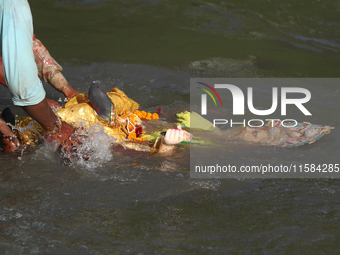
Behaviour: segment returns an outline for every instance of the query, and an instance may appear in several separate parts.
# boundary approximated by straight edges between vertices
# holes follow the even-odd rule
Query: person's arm
[[[62,72],[62,67],[53,59],[48,51],[44,45],[33,35],[33,49],[34,57],[38,70],[38,74],[41,79],[50,84],[59,91],[60,91],[68,98],[70,98],[77,94],[81,93],[80,91],[73,89],[61,72]]]
[[[50,83],[54,87],[59,91],[60,91],[68,98],[70,98],[77,94],[82,93],[80,91],[73,89],[61,72],[63,68],[52,58],[47,50],[40,40],[33,36],[33,49],[34,57],[38,70],[38,76],[46,82]],[[0,84],[7,86],[4,74],[3,67],[2,56],[0,56]]]
[[[60,121],[50,108],[45,97],[46,93],[37,75],[38,71],[34,58],[33,50],[33,29],[32,16],[28,2],[24,0],[18,1],[6,0],[2,0],[0,6],[0,14],[2,18],[0,20],[2,56],[3,68],[2,82],[6,83],[12,95],[12,100],[15,105],[20,106],[46,130],[50,140],[56,140],[60,143],[63,144],[73,131],[72,127],[66,123]],[[3,126],[2,131],[6,133],[9,131]]]
[[[53,112],[48,103],[46,98],[39,103],[34,105],[26,106],[22,106],[23,109],[34,119],[47,131],[51,131],[57,128],[57,124],[58,118]]]
[[[23,106],[24,110],[39,123],[41,124],[43,128],[47,131],[54,131],[57,127],[57,117],[53,112],[50,107],[60,108],[60,106],[57,102],[47,98],[46,98],[37,105],[27,106]],[[10,153],[16,151],[20,146],[19,140],[15,136],[11,130],[7,125],[4,120],[0,116],[0,134],[4,153]],[[73,128],[66,123],[62,123],[62,125],[57,135],[56,133],[53,138],[58,140],[59,143],[61,143],[67,138],[68,138],[73,131]],[[3,67],[2,58],[0,55],[0,83],[7,87],[6,80],[5,82]]]

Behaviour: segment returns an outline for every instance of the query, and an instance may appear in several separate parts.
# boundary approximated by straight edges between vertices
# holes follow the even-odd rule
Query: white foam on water
[[[80,128],[76,130],[73,136],[80,137],[80,144],[70,153],[66,152],[62,148],[62,156],[66,158],[70,162],[70,166],[77,167],[85,168],[88,170],[93,170],[101,166],[105,163],[113,159],[113,154],[112,145],[116,139],[106,134],[101,124],[96,123],[92,126],[88,128],[89,125],[86,125],[86,123],[80,123]]]
[[[196,61],[191,62],[188,66],[188,70],[194,74],[192,75],[199,75],[202,77],[235,77],[233,78],[242,77],[260,77],[261,73],[259,69],[255,66],[256,57],[250,55],[249,58],[245,60],[241,60],[222,58],[218,57]]]
[[[217,180],[198,180],[196,181],[190,181],[189,184],[194,187],[197,188],[201,188],[206,190],[210,190],[217,191],[217,189],[221,184],[221,182]]]
[[[102,125],[98,123],[90,124],[80,118],[77,124],[78,128],[71,137],[75,137],[79,139],[80,143],[70,152],[65,151],[65,149],[61,148],[61,155],[65,164],[74,167],[79,167],[82,169],[93,170],[112,160],[114,155],[112,147],[116,139],[110,136],[105,133]],[[59,161],[55,153],[60,153],[58,144],[54,142],[50,143],[37,146],[34,159],[41,158],[45,158],[52,162],[56,163]],[[24,127],[16,127],[8,123],[5,124],[9,125],[14,130],[18,130],[19,132],[24,133],[28,130],[30,131],[35,130],[39,141],[35,141],[37,144],[45,139],[39,133],[34,126],[30,124]],[[24,146],[20,149],[20,155],[18,155],[18,160],[23,160],[26,148],[28,147]]]

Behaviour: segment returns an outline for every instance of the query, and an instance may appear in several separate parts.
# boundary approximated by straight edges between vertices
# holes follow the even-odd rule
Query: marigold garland
[[[146,139],[146,137],[138,137],[137,138],[136,133],[132,132],[130,134],[129,132],[128,138],[133,141],[142,141]]]
[[[156,113],[151,113],[143,111],[135,110],[134,113],[141,119],[151,120],[152,119],[159,119],[159,115]]]
[[[122,131],[126,133],[127,137],[131,141],[141,141],[146,140],[146,137],[141,136],[137,138],[136,132],[136,128],[137,124],[139,125],[137,118],[149,120],[154,119],[159,119],[159,117],[157,113],[150,113],[143,111],[135,110],[133,114],[132,114],[128,111],[127,110],[123,116],[121,116],[117,117],[117,122],[121,123],[121,127]]]

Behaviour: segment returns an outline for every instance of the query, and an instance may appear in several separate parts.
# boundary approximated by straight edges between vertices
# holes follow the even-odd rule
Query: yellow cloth
[[[96,123],[101,123],[105,133],[112,137],[116,138],[118,143],[123,142],[128,136],[128,134],[134,130],[134,125],[141,122],[137,115],[132,113],[139,108],[139,104],[126,96],[124,92],[116,88],[115,87],[112,91],[107,93],[114,106],[115,119],[113,123],[102,118],[98,115],[92,107],[90,101],[87,96],[87,94],[81,94],[77,95],[68,101],[64,107],[56,111],[56,114],[64,121],[76,128],[82,126],[86,128],[91,126]],[[39,140],[39,136],[44,135],[44,129],[36,122],[29,117],[20,117],[20,122],[19,127],[22,127],[18,133],[20,141],[25,144],[33,147],[37,145]],[[30,124],[32,126],[22,129]]]
[[[114,105],[115,110],[114,108],[115,113],[117,116],[121,116],[123,115],[128,111],[132,113],[139,108],[139,104],[127,97],[125,93],[117,88],[114,88],[111,92],[107,93],[108,97],[110,98]]]
[[[44,135],[45,131],[44,130],[39,123],[38,123],[30,117],[20,117],[20,120],[19,125],[16,126],[20,128],[20,131],[15,132],[20,142],[26,145],[31,147],[35,147],[39,142],[40,138]]]
[[[129,119],[129,122],[136,123],[136,118],[139,118],[135,115],[131,113],[139,108],[139,104],[127,97],[125,93],[117,88],[114,88],[112,91],[107,93],[108,96],[111,100],[114,106],[114,113],[115,119],[113,123],[111,123],[98,116],[94,109],[92,107],[89,99],[86,94],[81,94],[77,95],[67,102],[64,108],[60,109],[56,113],[61,119],[69,124],[74,127],[80,127],[80,121],[84,126],[89,125],[91,126],[95,123],[100,123],[103,127],[104,131],[109,135],[117,139],[117,142],[122,142],[127,136],[127,119]],[[117,117],[118,121],[116,122]]]

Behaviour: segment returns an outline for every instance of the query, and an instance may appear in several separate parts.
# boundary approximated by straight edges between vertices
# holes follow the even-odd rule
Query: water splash
[[[35,127],[30,125],[26,127],[22,128],[23,127],[16,127],[16,126],[1,120],[0,119],[0,123],[6,124],[9,128],[10,127],[13,133],[13,138],[18,138],[16,134],[13,132],[16,130],[24,133],[27,129],[32,128],[30,129],[35,129]],[[24,153],[27,148],[27,146],[23,145],[19,147],[19,149],[18,154],[19,152],[18,160],[22,160]]]
[[[62,149],[61,154],[65,159],[69,161],[70,166],[77,167],[85,168],[88,170],[93,170],[101,166],[105,163],[113,159],[113,154],[112,145],[116,139],[106,134],[101,124],[95,123],[92,127],[83,122],[79,124],[80,128],[75,130],[75,132],[72,136],[79,138],[80,143],[71,152],[64,149]]]

